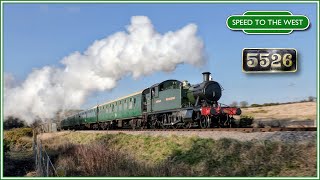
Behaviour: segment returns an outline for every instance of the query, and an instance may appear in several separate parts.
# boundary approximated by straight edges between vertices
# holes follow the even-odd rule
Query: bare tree
[[[241,101],[240,103],[240,107],[244,108],[248,106],[248,102],[246,101]]]
[[[229,105],[232,107],[238,107],[238,102],[234,101]]]
[[[43,123],[42,120],[37,118],[38,119],[34,119],[30,126],[30,127],[35,128],[39,126],[39,125]]]
[[[316,100],[317,99],[313,96],[309,96],[308,99],[309,102],[312,102]]]

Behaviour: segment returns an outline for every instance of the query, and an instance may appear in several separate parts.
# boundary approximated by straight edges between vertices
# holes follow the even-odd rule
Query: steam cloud
[[[170,72],[174,70],[180,64],[190,64],[196,66],[201,66],[205,61],[204,46],[202,40],[197,37],[197,26],[194,24],[189,24],[174,32],[168,32],[162,35],[156,32],[149,18],[144,16],[132,16],[131,23],[127,28],[127,32],[118,32],[103,39],[97,40],[83,53],[75,52],[63,58],[61,61],[65,68],[57,68],[49,66],[34,70],[28,76],[25,81],[18,85],[13,86],[10,82],[14,79],[10,76],[5,79],[4,106],[4,112],[5,116],[15,116],[26,120],[30,123],[36,118],[44,119],[53,117],[58,110],[79,108],[90,94],[96,91],[102,91],[109,90],[117,86],[117,81],[128,74],[135,78],[152,74],[159,71]]]

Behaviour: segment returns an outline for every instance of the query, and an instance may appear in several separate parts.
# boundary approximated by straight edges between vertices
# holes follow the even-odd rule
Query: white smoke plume
[[[102,91],[109,90],[116,87],[118,81],[124,76],[129,75],[135,78],[152,74],[159,71],[170,72],[174,70],[180,64],[190,64],[196,66],[200,66],[204,64],[205,60],[204,45],[201,39],[196,35],[198,27],[194,24],[189,24],[176,31],[163,34],[157,32],[148,17],[142,16],[133,16],[131,19],[131,24],[126,28],[127,32],[118,32],[100,40],[96,40],[84,53],[75,52],[63,58],[60,62],[65,66],[62,68],[57,68],[49,66],[34,70],[28,76],[24,82],[17,86],[9,86],[5,87],[4,98],[4,112],[5,116],[15,116],[26,120],[30,123],[36,118],[45,119],[53,117],[58,110],[79,108],[90,94],[96,91]]]

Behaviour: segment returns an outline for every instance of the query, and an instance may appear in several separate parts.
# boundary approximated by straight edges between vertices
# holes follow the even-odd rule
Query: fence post
[[[35,129],[33,129],[33,152],[35,159],[35,168],[37,168],[37,153],[36,142],[36,138]]]
[[[49,175],[49,156],[45,156],[47,157],[47,163],[46,174],[48,178]]]
[[[40,139],[37,135],[42,132],[42,130],[38,128],[37,128],[33,130],[33,151],[35,158],[35,168],[38,176],[43,177],[45,176],[48,177],[50,176],[50,166],[52,166],[52,174],[56,176],[59,176],[57,171],[52,162],[48,154],[45,149],[46,148],[42,149],[42,143]]]
[[[41,141],[39,141],[40,156],[40,175],[43,176],[43,163],[44,165],[43,161],[42,148],[42,146]]]

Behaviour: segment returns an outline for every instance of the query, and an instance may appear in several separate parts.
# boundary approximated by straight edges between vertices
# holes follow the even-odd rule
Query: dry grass
[[[17,129],[7,130],[9,131],[4,131],[4,146],[6,146],[12,151],[30,151],[32,147],[32,129],[30,128],[15,128]]]
[[[316,102],[303,102],[299,103],[285,104],[270,106],[258,107],[242,108],[242,115],[246,116],[250,116],[254,117],[254,121],[252,125],[254,127],[302,127],[315,126],[316,114]]]
[[[172,136],[167,137],[159,136],[158,137],[145,135],[130,135],[121,133],[117,134],[89,133],[69,132],[61,132],[54,134],[43,134],[41,137],[44,145],[56,167],[60,176],[224,176],[234,177],[239,176],[316,176],[316,143],[307,143],[295,144],[266,141],[248,141],[242,142],[230,139],[223,139],[217,140],[194,137]],[[5,176],[22,176],[33,170],[33,164],[32,151],[11,152],[5,156],[4,172]],[[17,143],[24,141],[29,138],[25,130],[16,130],[17,135],[10,133],[5,136],[10,141]]]
[[[70,133],[65,135],[57,136],[59,140],[49,139],[46,140],[47,148],[53,148],[59,153],[55,159],[55,164],[61,173],[59,175],[72,176],[232,176],[316,176],[316,145],[312,143],[306,144],[288,144],[277,142],[264,141],[246,142],[241,142],[229,139],[214,140],[194,137],[190,138],[176,136],[166,137],[156,137],[141,135],[137,136],[122,134],[106,134],[98,136],[93,134]],[[84,143],[75,143],[78,139],[82,139]],[[92,140],[90,142],[86,141],[87,137]],[[55,145],[54,142],[59,143]]]
[[[69,176],[160,176],[166,174],[170,176],[171,174],[166,173],[167,168],[163,166],[152,167],[131,157],[130,153],[124,152],[118,149],[111,148],[101,144],[96,143],[89,146],[87,145],[75,145],[68,149],[64,155],[60,156],[56,162],[57,167],[64,170],[64,175]]]
[[[316,102],[305,102],[301,103],[296,103],[280,105],[270,106],[261,107],[243,108],[242,110],[242,114],[254,116],[256,120],[280,120],[284,119],[299,120],[315,120],[316,118]]]

